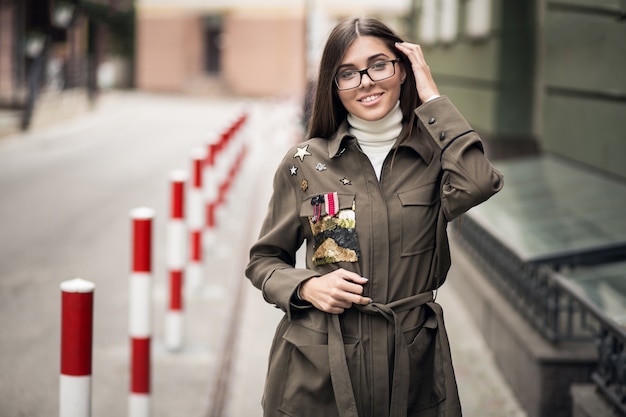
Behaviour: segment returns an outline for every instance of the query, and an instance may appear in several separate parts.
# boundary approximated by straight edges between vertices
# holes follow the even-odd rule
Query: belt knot
[[[367,314],[379,314],[389,321],[394,327],[395,350],[394,370],[391,396],[390,417],[406,417],[408,402],[409,380],[409,360],[407,344],[403,336],[401,325],[397,319],[397,313],[415,308],[433,301],[433,292],[429,291],[388,303],[378,303],[374,302],[367,305],[354,305],[358,310]],[[342,333],[338,315],[328,314],[328,340],[330,371],[332,384],[340,417],[358,417],[356,402],[352,386],[344,350]]]

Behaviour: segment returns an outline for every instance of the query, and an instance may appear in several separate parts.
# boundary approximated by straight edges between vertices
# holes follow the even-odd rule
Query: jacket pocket
[[[408,256],[415,255],[434,248],[435,240],[436,228],[440,197],[437,182],[432,182],[421,186],[415,189],[403,192],[397,194],[402,207],[401,212],[401,222],[402,226],[401,237],[401,256]]]
[[[298,417],[333,417],[338,416],[338,412],[330,376],[329,354],[327,342],[328,334],[292,323],[282,337],[290,344],[288,360],[284,375],[285,379],[284,388],[279,411],[289,416]],[[349,337],[344,337],[344,347],[353,385],[357,384],[361,347],[357,340]]]
[[[300,211],[300,215],[304,222],[308,224],[313,245],[312,252],[312,262],[316,265],[322,265],[340,262],[357,262],[359,258],[359,246],[356,231],[356,214],[354,208],[355,194],[338,194],[338,212],[332,216],[328,214],[328,210],[323,201],[323,195],[312,195],[303,200]],[[318,205],[311,203],[318,200]]]
[[[436,316],[428,310],[431,314],[421,326],[406,331],[405,336],[414,336],[408,346],[410,366],[410,377],[408,411],[408,417],[430,415],[423,411],[435,406],[445,399],[445,378],[441,348],[438,338],[438,328]]]

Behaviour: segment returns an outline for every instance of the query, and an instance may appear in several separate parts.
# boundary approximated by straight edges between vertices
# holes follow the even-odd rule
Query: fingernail
[[[367,281],[369,281],[369,279],[365,277],[363,277],[361,278]]]

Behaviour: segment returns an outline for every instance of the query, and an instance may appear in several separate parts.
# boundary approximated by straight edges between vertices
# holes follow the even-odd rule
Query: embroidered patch
[[[297,172],[298,168],[293,165],[292,165],[290,169],[290,175],[293,176],[297,175]]]
[[[308,188],[308,181],[305,179],[304,178],[301,182],[300,186],[302,191],[306,191]]]
[[[319,163],[316,166],[316,170],[320,172],[321,172],[327,169],[325,164]]]
[[[345,209],[339,211],[336,216],[325,215],[318,221],[314,222],[309,217],[309,222],[314,238],[314,251],[312,260],[315,265],[321,265],[339,262],[357,262],[359,257],[359,248],[355,225],[355,212],[351,209]]]
[[[340,179],[339,181],[344,185],[352,185],[352,184],[351,180],[348,179],[344,177],[345,178]]]

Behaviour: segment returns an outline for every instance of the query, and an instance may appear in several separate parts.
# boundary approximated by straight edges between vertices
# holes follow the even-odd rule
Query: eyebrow
[[[380,53],[373,55],[368,58],[368,63],[373,61],[382,57],[387,58],[389,58],[387,54],[383,53]],[[353,64],[351,63],[347,63],[345,64],[341,64],[338,69],[340,69],[346,67],[352,67],[356,68],[357,67]]]

